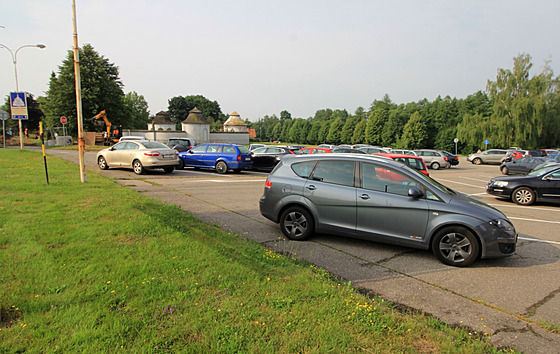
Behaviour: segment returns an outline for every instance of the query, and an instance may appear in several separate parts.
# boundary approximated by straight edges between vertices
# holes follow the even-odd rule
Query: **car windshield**
[[[161,143],[157,142],[151,142],[145,141],[147,142],[139,142],[147,149],[167,149],[169,148],[165,145]]]
[[[546,167],[545,167],[533,170],[526,175],[530,176],[541,176],[551,172],[559,168],[560,166],[558,165],[554,165]]]
[[[455,191],[448,187],[438,182],[434,179],[424,174],[413,168],[408,166],[405,163],[403,167],[408,169],[414,173],[419,179],[423,179],[426,183],[427,184],[435,189],[437,189],[444,193],[448,194],[449,195],[454,195],[458,194]]]

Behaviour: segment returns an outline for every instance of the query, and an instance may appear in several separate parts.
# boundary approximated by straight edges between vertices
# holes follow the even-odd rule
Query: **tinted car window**
[[[319,161],[313,173],[313,179],[328,183],[330,183],[348,186],[354,186],[354,162],[348,161]]]
[[[223,152],[226,153],[236,153],[236,149],[234,147],[230,146],[223,146]]]
[[[206,148],[206,145],[200,145],[198,146],[197,146],[191,149],[191,151],[197,153],[201,153],[205,152]]]
[[[139,149],[139,146],[136,144],[131,142],[127,142],[126,145],[125,150],[135,150]]]
[[[127,143],[125,142],[121,142],[116,144],[112,147],[112,150],[124,150]]]
[[[253,152],[258,154],[261,153],[265,153],[267,149],[266,147],[260,147],[262,148],[258,148],[252,151]]]
[[[165,145],[161,143],[157,142],[151,142],[145,141],[147,142],[141,142],[141,143],[145,148],[150,149],[167,149],[169,148]]]
[[[293,171],[300,177],[307,178],[309,177],[316,163],[313,161],[309,162],[297,163],[291,166]]]
[[[221,152],[221,145],[209,145],[207,149],[207,152],[210,153],[216,153]]]
[[[383,192],[407,196],[410,187],[419,187],[419,184],[405,175],[391,169],[372,164],[362,164],[362,188]]]
[[[243,146],[238,146],[238,148],[241,154],[246,154],[250,153],[250,151],[247,147]]]

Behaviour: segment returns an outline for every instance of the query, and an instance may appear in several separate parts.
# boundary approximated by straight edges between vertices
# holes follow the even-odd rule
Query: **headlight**
[[[490,224],[499,228],[506,231],[513,231],[515,230],[513,225],[508,221],[504,219],[498,219],[490,222]]]
[[[501,188],[508,186],[508,181],[495,181],[494,180],[493,185],[497,187],[503,187]]]

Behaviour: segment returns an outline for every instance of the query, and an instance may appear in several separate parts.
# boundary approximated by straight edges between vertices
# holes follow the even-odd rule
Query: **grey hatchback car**
[[[385,158],[368,155],[348,154],[320,154],[316,155],[286,155],[269,175],[266,181],[263,195],[260,199],[260,211],[263,216],[279,224],[283,233],[292,240],[306,240],[315,232],[336,234],[427,250],[431,249],[440,261],[451,266],[469,266],[477,259],[509,256],[515,253],[517,236],[514,226],[501,211],[461,193],[453,191],[427,176],[403,164]]]

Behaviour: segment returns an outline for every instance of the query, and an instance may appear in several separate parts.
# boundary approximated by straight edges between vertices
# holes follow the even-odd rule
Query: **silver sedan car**
[[[129,168],[133,169],[136,174],[143,174],[145,170],[154,169],[162,169],[167,173],[171,173],[179,163],[178,153],[177,150],[171,149],[162,143],[150,141],[124,141],[116,144],[109,148],[101,150],[97,155],[96,161],[100,169],[105,170],[111,167]]]

